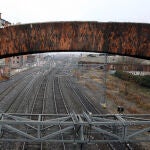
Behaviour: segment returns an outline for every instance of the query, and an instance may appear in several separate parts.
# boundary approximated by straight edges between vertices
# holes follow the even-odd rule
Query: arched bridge
[[[45,52],[60,51],[75,51],[96,52],[100,53],[104,52],[114,54],[124,55],[142,58],[150,59],[150,24],[132,23],[111,23],[89,22],[51,22],[49,23],[40,23],[19,25],[6,27],[0,29],[0,58],[16,55],[28,54],[35,53]]]

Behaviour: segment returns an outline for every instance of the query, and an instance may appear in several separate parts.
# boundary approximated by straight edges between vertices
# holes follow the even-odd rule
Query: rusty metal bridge
[[[62,51],[82,51],[87,52],[108,53],[122,55],[126,56],[130,56],[148,59],[150,58],[150,37],[149,39],[150,31],[150,24],[138,23],[123,23],[111,22],[107,23],[97,22],[48,22],[46,23],[34,23],[11,26],[4,28],[0,28],[0,58],[11,56],[27,54],[47,52]]]

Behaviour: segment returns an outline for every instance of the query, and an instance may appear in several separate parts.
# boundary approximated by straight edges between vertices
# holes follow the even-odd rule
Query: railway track
[[[35,97],[35,98],[31,112],[31,114],[33,114],[36,113],[34,114],[40,113],[38,114],[43,114],[43,113],[45,106],[45,93],[47,85],[47,82],[46,77],[45,77],[42,82],[36,96]]]
[[[69,113],[69,111],[65,102],[63,95],[62,90],[60,86],[59,80],[58,78],[54,78],[52,87],[53,95],[54,113],[59,115],[60,113],[62,114]],[[34,101],[32,105],[31,112],[29,113],[34,114],[36,114],[43,113],[45,108],[45,100],[44,102],[45,97],[45,93],[48,81],[47,81],[46,77],[45,77],[42,82],[40,87],[35,97]],[[24,142],[21,147],[22,150],[31,149],[40,149],[40,150],[44,149],[47,143],[39,143],[41,144],[32,143],[32,144]],[[60,144],[56,143],[58,144],[53,143],[55,144],[51,144],[51,147],[58,149],[62,149],[65,150],[66,148],[65,143]],[[63,136],[61,133],[61,137],[57,137],[60,138],[63,140]],[[34,115],[31,119],[37,119]],[[59,130],[63,129],[62,128],[59,124]],[[26,132],[28,132],[27,130]]]
[[[16,80],[18,81],[13,81],[13,83],[11,84],[12,85],[6,88],[2,91],[1,90],[0,97],[0,101],[2,101],[5,97],[6,96],[14,89],[19,86],[20,83],[21,85],[22,81],[26,80],[32,76],[33,74],[33,73],[26,76],[23,77],[23,78]]]
[[[69,109],[68,109],[66,104],[64,98],[62,91],[60,87],[59,77],[55,77],[53,84],[53,97],[55,108],[55,113],[57,114],[61,113],[59,114],[66,113],[68,114],[69,113]]]
[[[65,78],[66,84],[67,84],[69,88],[71,88],[74,93],[76,94],[79,99],[78,99],[81,103],[83,106],[84,110],[88,113],[97,114],[101,114],[101,111],[96,108],[96,107],[87,96],[82,93],[80,89],[76,86],[72,82],[68,77],[66,80]],[[132,146],[131,148],[130,144],[127,143],[123,144],[119,143],[115,144],[117,143],[111,144],[113,143],[109,143],[107,144],[109,149],[114,150],[123,149],[128,150],[132,150]],[[109,137],[104,136],[105,139]],[[72,86],[73,85],[75,86]]]
[[[30,95],[31,97],[31,93],[30,92],[33,88],[33,86],[38,78],[37,76],[35,77],[32,78],[32,79],[24,88],[20,93],[18,93],[14,99],[14,100],[11,104],[7,109],[6,112],[9,113],[16,112],[20,112],[21,108],[20,110],[20,106],[23,104],[21,103],[25,103],[26,104],[24,108],[26,107],[26,110],[28,109],[27,104],[27,97],[28,99]],[[22,111],[28,112],[26,111],[25,110],[25,109],[22,108]]]
[[[78,98],[78,99],[82,105],[84,109],[84,111],[88,112],[89,113],[96,114],[100,113],[100,109],[99,111],[94,105],[89,99],[86,95],[84,95],[82,91],[76,86],[75,86],[76,85],[72,83],[72,81],[71,80],[67,78],[68,79],[65,78],[66,83],[69,88],[71,88],[74,93]],[[73,87],[72,85],[73,85],[74,85]]]
[[[36,72],[33,73],[29,75],[27,75],[29,76],[23,79],[27,79],[22,81],[22,85],[21,83],[18,85],[17,89],[20,88],[20,92],[16,93],[15,96],[16,97],[9,97],[13,99],[8,103],[6,103],[6,99],[4,99],[5,104],[7,107],[6,106],[4,112],[13,113],[19,112],[19,108],[22,103],[22,101],[24,102],[27,96],[28,97],[30,92],[31,95],[32,88],[34,83],[37,82],[40,76],[39,72],[38,74],[35,74],[34,73]],[[21,144],[17,144],[9,143],[6,142],[2,147],[4,147],[4,149],[7,147],[14,147],[15,150],[18,146],[19,147],[18,145],[22,145]],[[25,111],[27,107],[27,103],[24,108],[21,110],[25,112]],[[1,136],[13,136],[11,135],[6,135],[9,133],[6,133]],[[34,74],[34,76],[32,75]],[[13,145],[15,145],[17,146],[15,146]],[[21,88],[22,87],[24,88]]]
[[[69,110],[65,102],[62,91],[60,85],[59,78],[57,77],[55,77],[53,83],[53,96],[54,106],[54,110],[56,114],[60,114],[65,113],[63,114],[69,113]],[[58,149],[61,149],[66,150],[66,146],[65,143],[61,143],[63,144],[59,144],[55,147]],[[63,140],[63,136],[61,133],[61,137],[57,137],[62,139],[60,140]],[[61,125],[59,125],[59,130],[63,129],[62,128]]]
[[[45,107],[46,95],[46,90],[48,82],[47,77],[47,73],[42,76],[37,84],[37,85],[41,85],[36,90],[36,92],[34,100],[29,103],[33,105],[29,105],[29,108],[31,109],[27,109],[29,113],[38,114],[36,113],[41,114],[44,112],[46,113]],[[60,78],[58,77],[54,77],[52,86],[53,96],[53,108],[55,113],[58,114],[66,114],[70,112],[70,109],[67,104],[64,98],[63,91],[60,84]],[[70,88],[79,101],[82,105],[85,111],[89,113],[91,112],[93,114],[97,114],[101,113],[99,109],[97,109],[95,105],[91,102],[90,98],[83,94],[81,90],[77,85],[73,84],[71,80],[67,77],[67,80],[65,77],[65,82],[68,88]],[[20,149],[24,150],[29,149],[44,149],[44,143],[38,143],[40,144],[34,143],[33,142],[31,146],[29,143],[23,143],[22,145],[21,143]],[[51,146],[55,149],[67,149],[67,144],[63,143],[64,144],[55,144],[55,143]],[[24,90],[25,93],[29,93],[28,96],[29,98],[32,92],[30,94],[32,83],[30,83]],[[12,106],[12,104],[8,110],[11,108],[12,111],[19,111],[19,104],[15,104],[17,105]],[[115,150],[117,149],[112,146],[108,146],[110,150],[111,149]],[[61,138],[63,141],[63,135],[62,134],[57,138]],[[61,128],[63,127],[59,126],[59,130],[63,129]],[[22,98],[24,96],[23,92],[22,94]],[[34,117],[33,117],[32,119],[38,119]],[[27,100],[23,100],[25,104],[25,102]],[[29,132],[28,130],[27,128],[27,132]],[[60,71],[59,69],[58,73]],[[17,106],[18,110],[16,108]],[[100,149],[102,148],[97,148]]]
[[[31,71],[31,70],[26,73],[20,74],[18,78],[16,76],[14,80],[10,82],[8,87],[5,87],[2,91],[1,89],[0,98],[0,108],[1,112],[4,112],[15,113],[20,105],[23,101],[26,96],[28,90],[31,86],[33,83],[35,79],[35,77],[39,71],[39,69],[35,69]],[[1,84],[0,87],[2,86]]]
[[[43,78],[38,89],[34,98],[34,100],[32,105],[31,112],[29,113],[34,114],[43,114],[45,107],[45,101],[47,84],[48,83],[47,80],[47,74],[45,74],[44,73]],[[24,142],[21,147],[23,147],[20,149],[24,150],[33,149],[38,149],[42,150],[43,148],[43,143],[38,143],[40,144],[35,143],[29,144],[31,143]],[[37,118],[34,116],[32,116],[31,119],[34,120],[39,119]],[[26,131],[27,133],[29,129],[27,127]],[[42,120],[42,118],[40,118],[41,122]]]
[[[3,112],[7,112],[9,109],[15,102],[19,96],[19,95],[23,93],[24,90],[28,85],[32,78],[32,75],[29,75],[31,76],[27,76],[29,77],[25,79],[27,80],[23,80],[16,88],[12,89],[11,93],[8,94],[4,96],[4,97],[0,102],[0,108]]]
[[[39,70],[39,68],[35,69],[36,68],[28,70],[24,72],[22,72],[20,73],[15,76],[12,77],[8,80],[4,81],[1,83],[0,84],[0,95],[2,95],[4,93],[8,94],[11,90],[18,85],[17,83],[24,80],[26,77],[32,74],[34,74],[38,72]],[[16,86],[15,85],[16,83]]]

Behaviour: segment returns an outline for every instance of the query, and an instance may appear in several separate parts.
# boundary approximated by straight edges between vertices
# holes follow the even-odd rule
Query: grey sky
[[[21,22],[22,23],[38,22],[57,21],[95,21],[106,22],[110,21],[125,22],[143,22],[150,23],[150,0],[0,0],[0,11],[2,14],[2,18],[3,18],[13,23]]]

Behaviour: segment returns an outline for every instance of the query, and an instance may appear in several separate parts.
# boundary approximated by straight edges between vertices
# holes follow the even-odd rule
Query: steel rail
[[[53,98],[55,109],[55,113],[58,114],[59,114],[61,109],[64,108],[66,108],[62,110],[64,111],[68,114],[69,112],[69,111],[65,102],[64,97],[62,93],[62,91],[60,87],[60,85],[59,78],[57,77],[55,77],[53,81]],[[64,142],[62,143],[63,145],[63,149],[66,150],[66,147]],[[60,99],[57,98],[58,94],[58,91],[61,97],[58,98]],[[62,129],[60,123],[59,126],[60,131]],[[61,132],[61,138],[63,141],[63,136]],[[58,90],[57,92],[57,96],[56,94],[56,90]],[[59,99],[59,103],[58,101]],[[62,104],[59,104],[60,103]]]
[[[37,105],[41,106],[37,103],[40,101],[42,101],[42,105],[40,113],[43,114],[45,106],[45,100],[44,102],[46,90],[47,85],[46,80],[46,76],[44,73],[43,77],[44,76],[40,83],[40,85],[34,97],[33,106],[32,104],[31,113],[32,114],[36,113],[33,111],[37,111],[36,105]],[[27,143],[25,141],[22,146],[22,150],[24,150]],[[42,144],[41,142],[40,144],[40,149],[42,150],[43,145]],[[38,97],[40,92],[40,95],[42,92],[42,97]],[[28,129],[26,129],[26,132],[28,132]],[[44,86],[45,89],[43,89],[43,84]],[[38,121],[41,121],[41,117],[40,120]],[[42,83],[45,82],[44,84]],[[33,118],[35,117],[30,117]]]
[[[78,98],[78,99],[83,106],[83,108],[84,108],[86,112],[90,113],[91,112],[93,114],[99,114],[100,113],[98,109],[93,105],[95,104],[92,104],[92,103],[87,96],[83,95],[84,94],[80,92],[82,91],[76,86],[73,87],[71,83],[71,81],[68,77],[67,79],[65,79],[67,84],[72,90],[74,93]]]
[[[9,107],[7,108],[6,112],[10,111],[8,112],[14,112],[14,113],[18,111],[19,111],[19,107],[22,103],[22,102],[26,101],[24,100],[26,96],[24,95],[27,95],[30,91],[32,87],[32,86],[34,83],[36,79],[37,78],[33,78],[20,93],[18,93],[14,100],[15,100],[15,102],[13,101]]]
[[[74,84],[71,84],[71,80],[68,78],[66,79],[65,79],[68,86],[69,87],[70,87],[75,94],[78,98],[78,99],[83,106],[83,107],[86,111],[86,112],[94,114],[96,114],[103,113],[99,111],[96,107],[97,106],[93,106],[95,105],[88,99],[86,95],[82,93],[80,89],[76,86],[73,87],[72,85]],[[114,144],[108,143],[109,148],[113,150],[117,149],[112,145]],[[127,148],[130,149],[132,148],[128,145],[130,144],[126,144]],[[104,138],[106,138],[105,135]]]
[[[19,82],[20,83],[29,76],[31,76],[31,74],[36,74],[34,73],[38,71],[36,71],[32,72],[34,71],[30,72],[31,70],[29,72],[25,73],[25,72],[18,77],[19,76],[15,77],[18,79],[12,79],[8,80],[13,82],[12,83],[10,87],[8,82],[8,85],[5,89],[0,92],[0,100],[2,100],[5,96],[6,95],[14,88],[18,86]]]
[[[16,93],[15,94],[13,98],[11,99],[10,97],[6,97],[6,99],[3,99],[3,105],[1,104],[3,106],[3,110],[4,112],[8,112],[11,107],[15,102],[19,96],[19,95],[23,93],[25,89],[24,87],[28,86],[28,84],[30,83],[26,82],[32,78],[32,75],[30,75],[29,77],[28,75],[28,80],[25,80],[21,83],[23,84],[20,84],[17,88],[19,89],[20,86],[20,92]]]
[[[127,143],[125,143],[126,147],[130,150],[132,150],[132,147]],[[110,148],[113,149],[115,148],[113,146],[110,142],[109,144]],[[105,57],[106,59],[104,64],[102,65],[106,65],[107,63],[107,57]],[[105,75],[106,77],[106,73],[105,71]],[[99,111],[96,112],[101,113]],[[95,65],[91,66],[94,67],[94,66]],[[94,104],[93,106],[95,107]],[[104,81],[106,82],[106,80]],[[82,66],[82,65],[81,64],[81,66]],[[86,65],[85,64],[85,66],[86,66]],[[105,68],[105,67],[104,66],[104,68]],[[105,84],[106,84],[107,83],[105,83]],[[88,100],[88,99],[87,98],[87,100]],[[90,101],[89,100],[89,102],[90,102]]]
[[[79,92],[80,91],[78,87],[77,89],[77,86],[74,88],[71,83],[71,80],[70,79],[66,79],[66,84],[67,82],[69,86],[75,94],[79,99],[80,102],[83,106],[86,112],[90,113],[94,113],[98,114],[101,112],[99,111],[98,111],[94,105],[94,104],[91,103],[89,99],[85,96],[84,98],[84,96],[80,97],[83,93]],[[117,150],[111,145],[113,144],[108,143],[108,145],[107,143],[108,147],[112,150]],[[93,136],[92,138],[94,138]]]
[[[93,112],[98,114],[101,113],[100,111],[96,109],[96,105],[95,107],[93,103],[91,103],[91,101],[86,97],[88,96],[83,95],[85,96],[80,97],[83,93],[82,94],[77,86],[74,88],[71,83],[71,81],[68,77],[66,80],[70,88],[72,88],[73,92],[78,96],[81,103],[86,111],[86,112],[90,113],[94,113]],[[116,150],[116,149],[112,143],[108,143],[109,148],[112,150]],[[126,146],[129,150],[132,150],[131,146],[127,143]],[[104,138],[106,138],[105,135]]]
[[[22,79],[20,79],[7,88],[0,93],[0,101],[2,101],[5,96],[9,93],[11,92],[9,91],[11,91],[21,83],[23,83],[21,82],[25,80],[24,79],[31,77],[32,74],[26,76]]]
[[[26,82],[25,83],[26,88],[25,86],[24,88],[21,92],[16,95],[15,96],[15,97],[11,103],[12,104],[8,105],[7,109],[5,109],[5,113],[9,111],[11,111],[14,113],[18,110],[20,105],[21,105],[22,102],[18,103],[19,98],[21,100],[23,100],[24,96],[24,94],[29,92],[31,86],[34,82],[35,79],[34,79],[30,82],[28,82],[28,79],[32,78],[32,76],[35,75],[33,74],[39,70],[35,71],[31,73],[26,75],[27,74],[23,74],[23,77],[25,78],[21,79],[20,78],[16,81],[18,81],[15,85],[14,87],[13,85],[13,88],[18,86],[21,82],[22,81]],[[13,108],[10,110],[11,106]],[[4,136],[3,133],[2,136]],[[25,79],[27,80],[22,80]],[[14,107],[15,106],[17,107]]]

